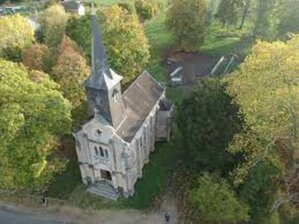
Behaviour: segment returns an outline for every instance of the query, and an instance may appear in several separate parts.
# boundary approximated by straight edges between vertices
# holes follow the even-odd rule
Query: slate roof
[[[154,107],[158,102],[162,95],[164,94],[165,90],[147,71],[144,71],[128,88],[122,95],[124,103],[126,107],[127,111],[125,118],[116,130],[116,134],[121,137],[125,141],[130,143],[142,125],[148,114],[152,111]]]
[[[67,10],[77,10],[78,10],[78,9],[81,4],[79,2],[75,1],[64,1],[62,2],[61,3],[61,4],[67,12]]]

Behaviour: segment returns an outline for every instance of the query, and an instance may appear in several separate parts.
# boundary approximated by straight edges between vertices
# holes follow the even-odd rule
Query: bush
[[[135,3],[135,5],[136,11],[141,21],[149,20],[150,19],[157,15],[163,6],[159,1],[153,0],[136,0]]]

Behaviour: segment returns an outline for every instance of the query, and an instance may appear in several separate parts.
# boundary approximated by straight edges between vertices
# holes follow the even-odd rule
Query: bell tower
[[[122,79],[122,77],[118,75],[111,69],[109,67],[107,56],[103,45],[101,32],[98,26],[95,12],[93,12],[92,19],[92,50],[91,54],[92,58],[92,71],[90,75],[85,82],[85,86],[87,97],[88,103],[91,110],[95,112],[94,116],[96,117],[100,115],[115,128],[117,128],[121,121],[124,119],[126,110],[123,101],[121,91],[121,87],[120,83]]]

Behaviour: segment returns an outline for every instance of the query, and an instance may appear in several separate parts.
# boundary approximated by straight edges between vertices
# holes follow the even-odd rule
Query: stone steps
[[[87,188],[87,192],[103,197],[107,198],[108,199],[116,201],[118,199],[119,195],[119,194],[109,183],[102,181],[101,182],[97,182],[91,185]]]

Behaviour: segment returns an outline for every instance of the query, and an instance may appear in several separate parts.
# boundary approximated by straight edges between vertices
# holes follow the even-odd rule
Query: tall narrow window
[[[96,156],[98,156],[99,152],[98,153],[98,148],[95,146],[94,148]]]
[[[103,157],[104,157],[104,151],[102,147],[98,148],[100,149],[100,156]]]
[[[105,157],[108,158],[109,156],[108,157],[108,152],[109,151],[105,150]]]

